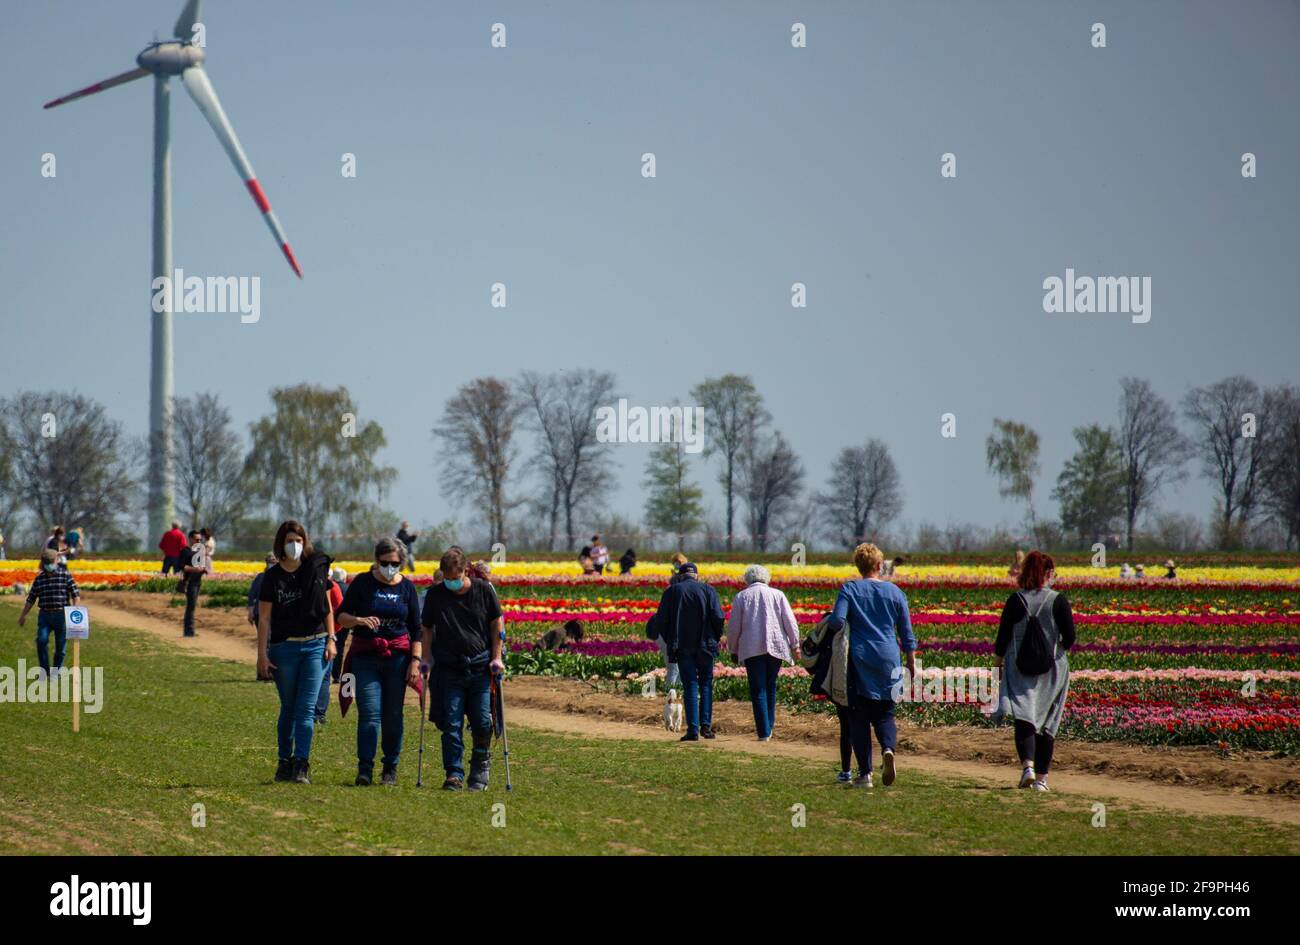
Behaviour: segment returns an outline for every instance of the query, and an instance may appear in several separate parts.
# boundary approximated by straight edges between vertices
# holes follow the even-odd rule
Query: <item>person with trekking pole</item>
[[[439,564],[443,582],[431,586],[425,597],[422,616],[423,652],[432,656],[431,688],[438,695],[432,708],[440,720],[442,756],[445,775],[443,790],[484,790],[488,787],[492,730],[491,707],[491,677],[505,672],[502,657],[503,611],[491,582],[471,575],[465,553],[456,547],[444,553]],[[473,743],[468,780],[463,769],[463,724],[468,717]]]
[[[1004,605],[995,645],[995,664],[1001,677],[999,699],[995,721],[1009,715],[1014,721],[1014,737],[1022,767],[1019,788],[1045,792],[1054,749],[1054,740],[1061,721],[1069,687],[1068,651],[1077,639],[1071,607],[1065,595],[1049,587],[1055,576],[1054,561],[1048,554],[1035,550],[1026,555],[1018,579],[1019,590],[1011,594]]]
[[[310,784],[309,761],[315,722],[315,709],[323,674],[336,653],[335,622],[328,598],[330,557],[314,549],[303,525],[289,519],[278,527],[273,548],[278,563],[265,572],[259,593],[257,677],[274,679],[280,700],[277,734],[279,757],[274,780]]]
[[[504,666],[502,672],[494,676],[495,686],[495,700],[494,709],[495,723],[494,727],[495,733],[502,741],[505,772],[505,785],[507,792],[512,792],[512,786],[510,768],[510,759],[504,709]],[[506,638],[504,629],[499,632],[503,650]]]
[[[337,613],[338,626],[351,631],[351,643],[343,663],[341,680],[352,676],[359,715],[357,733],[357,787],[372,784],[375,752],[382,731],[382,785],[395,785],[404,731],[403,707],[407,685],[416,690],[423,704],[423,682],[420,672],[423,645],[421,637],[419,595],[413,582],[401,574],[403,553],[398,539],[385,537],[375,545],[373,567],[352,579]],[[340,689],[340,709],[345,716],[352,699]]]

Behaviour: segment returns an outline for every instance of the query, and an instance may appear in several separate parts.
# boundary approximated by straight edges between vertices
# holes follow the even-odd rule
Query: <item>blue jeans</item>
[[[880,700],[862,699],[855,696],[849,709],[850,736],[854,755],[858,758],[860,774],[872,772],[872,756],[871,733],[873,728],[883,751],[896,748],[897,732],[894,714],[896,704],[891,700]]]
[[[38,611],[37,630],[35,640],[40,667],[48,673],[50,669],[50,662],[48,652],[48,641],[52,630],[55,638],[54,667],[62,667],[66,650],[66,628],[64,611],[60,609],[55,611]]]
[[[666,674],[664,684],[664,689],[670,689],[678,687],[681,683],[681,679],[678,664],[668,661],[667,654],[667,643],[660,637],[657,642],[658,642],[661,655],[663,657],[666,670]]]
[[[777,680],[782,661],[769,654],[764,654],[744,660],[758,738],[765,738],[771,736],[775,721]]]
[[[279,757],[283,760],[291,759],[304,760],[309,759],[315,723],[315,706],[326,665],[324,655],[327,639],[323,636],[310,640],[291,640],[270,644],[267,651],[269,660],[276,668],[271,672],[281,701],[277,727]]]
[[[677,664],[683,684],[684,713],[688,734],[698,734],[701,726],[711,726],[713,695],[713,678],[714,656],[705,649],[693,652],[678,652]]]
[[[359,767],[372,768],[380,733],[382,728],[383,765],[396,766],[401,752],[404,726],[403,711],[407,674],[410,663],[410,654],[400,653],[385,658],[372,653],[353,656],[351,667],[355,682],[355,692],[358,711],[357,754]]]
[[[330,701],[330,685],[332,678],[332,670],[334,666],[341,663],[343,657],[341,646],[334,660],[325,664],[318,696],[315,707],[315,718],[325,719]]]
[[[478,744],[490,740],[492,728],[490,700],[490,677],[487,665],[465,669],[441,668],[434,664],[440,675],[445,726],[441,739],[443,766],[448,777],[464,778],[463,759],[463,719],[467,718],[476,743],[474,750],[475,754],[488,752]]]

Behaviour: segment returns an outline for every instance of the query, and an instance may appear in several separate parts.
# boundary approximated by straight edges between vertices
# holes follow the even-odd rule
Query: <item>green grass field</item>
[[[347,853],[768,853],[919,854],[1016,853],[1272,854],[1300,852],[1300,830],[1269,823],[1128,811],[1111,804],[1104,829],[1092,827],[1091,800],[908,775],[893,788],[858,792],[833,783],[833,766],[653,742],[588,740],[512,728],[513,794],[504,791],[498,750],[491,791],[479,795],[442,793],[436,732],[429,726],[424,789],[415,789],[417,711],[411,706],[399,787],[355,789],[355,712],[318,730],[311,786],[274,783],[276,697],[272,685],[253,682],[251,668],[187,655],[143,632],[98,626],[82,652],[83,665],[103,665],[106,691],[102,713],[83,716],[82,732],[72,733],[70,705],[0,703],[0,853],[207,854]],[[0,603],[0,665],[15,667],[20,656],[34,665],[34,614],[20,631],[13,602]],[[194,804],[204,804],[206,826],[191,823]],[[806,827],[793,826],[795,804],[805,806]]]

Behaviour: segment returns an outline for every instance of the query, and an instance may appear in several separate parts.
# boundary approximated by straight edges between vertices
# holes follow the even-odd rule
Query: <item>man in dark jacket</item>
[[[684,688],[684,712],[687,730],[681,741],[697,741],[701,737],[711,739],[715,737],[711,727],[713,669],[724,628],[724,615],[718,594],[712,586],[698,579],[697,567],[689,562],[682,565],[673,583],[664,592],[653,620],[656,633],[666,644],[668,661],[678,665]]]

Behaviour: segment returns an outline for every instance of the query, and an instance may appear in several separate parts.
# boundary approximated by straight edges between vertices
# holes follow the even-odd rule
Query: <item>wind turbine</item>
[[[170,149],[170,78],[176,75],[211,126],[252,197],[292,269],[301,279],[302,271],[211,84],[203,68],[204,48],[193,43],[194,26],[198,22],[200,0],[188,0],[173,29],[175,39],[151,42],[136,58],[137,68],[109,78],[45,104],[46,110],[153,74],[154,78],[154,117],[152,275],[172,281]],[[150,455],[148,512],[150,535],[161,535],[174,515],[173,394],[173,369],[171,292],[160,312],[154,312],[151,302]]]

